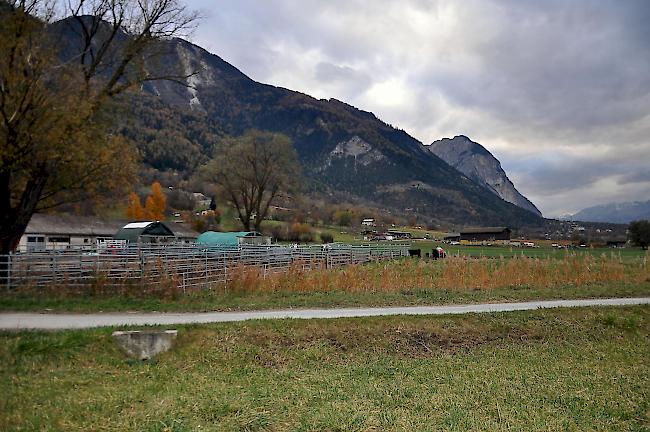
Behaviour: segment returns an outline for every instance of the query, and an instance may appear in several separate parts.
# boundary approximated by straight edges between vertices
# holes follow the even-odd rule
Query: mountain
[[[650,219],[650,201],[641,201],[617,203],[613,203],[586,208],[572,215],[569,219],[577,221],[602,222],[619,223],[628,223],[635,220],[646,219]]]
[[[164,52],[155,62],[149,61],[144,66],[150,70],[177,71],[190,76],[184,85],[171,81],[148,82],[135,92],[124,96],[108,112],[115,131],[133,140],[138,146],[143,163],[158,170],[172,170],[189,174],[211,157],[216,144],[224,135],[239,135],[253,128],[286,134],[292,139],[301,161],[308,186],[307,190],[331,195],[343,193],[405,215],[412,214],[439,223],[461,225],[506,225],[514,227],[541,224],[539,215],[510,204],[463,175],[424,147],[418,140],[378,119],[375,115],[334,99],[317,99],[302,93],[254,81],[218,56],[182,39],[170,39],[157,48]],[[68,19],[58,23],[59,39],[67,39],[68,51],[74,51],[77,23]]]
[[[536,214],[540,216],[542,215],[535,205],[517,190],[502,168],[500,163],[485,147],[460,134],[451,139],[445,138],[434,142],[427,147],[431,152],[477,183],[504,200]]]

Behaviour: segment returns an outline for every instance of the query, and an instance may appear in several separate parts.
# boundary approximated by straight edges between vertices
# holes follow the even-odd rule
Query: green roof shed
[[[158,221],[150,221],[148,222],[136,222],[127,224],[115,234],[113,238],[117,240],[125,240],[130,243],[147,242],[168,238],[174,239],[175,237],[174,233],[163,223]]]

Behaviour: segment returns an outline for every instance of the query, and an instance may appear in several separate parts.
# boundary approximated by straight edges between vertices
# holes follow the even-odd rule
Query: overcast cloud
[[[435,0],[272,0],[266,1],[244,0],[188,0],[190,5],[206,14],[192,41],[227,60],[255,80],[301,91],[318,98],[336,98],[373,113],[383,120],[401,128],[426,144],[443,137],[465,134],[491,151],[500,161],[517,188],[550,217],[611,201],[650,200],[650,3],[646,0],[579,1],[553,0],[469,0],[457,1]]]

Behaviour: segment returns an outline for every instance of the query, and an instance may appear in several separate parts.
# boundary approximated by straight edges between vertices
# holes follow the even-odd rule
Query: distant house
[[[112,237],[116,240],[122,240],[131,243],[158,243],[187,242],[194,241],[199,234],[181,224],[168,225],[159,221],[145,221],[143,222],[133,222],[125,225]],[[170,226],[174,227],[173,231]]]
[[[243,244],[248,244],[263,245],[270,244],[271,238],[255,231],[243,232],[222,232],[208,231],[198,236],[197,243],[208,246],[233,247],[237,247]]]
[[[364,220],[363,218],[361,225],[366,226],[372,227],[376,226],[374,218],[365,218]]]
[[[481,228],[470,228],[460,231],[460,241],[468,241],[472,242],[483,241],[487,241],[510,240],[511,236],[511,230],[506,227],[485,227]]]
[[[199,207],[205,207],[209,206],[211,202],[211,198],[199,192],[195,192],[192,194],[198,208]]]
[[[269,210],[273,212],[292,212],[293,210],[289,208],[285,207],[277,206],[269,206]]]
[[[398,240],[407,239],[411,239],[413,235],[409,232],[405,232],[392,229],[389,229],[387,233],[388,235],[394,237],[392,238]]]
[[[97,242],[110,240],[118,229],[124,225],[124,221],[115,221],[69,214],[33,214],[16,250],[21,252],[32,251],[57,250],[72,248],[94,248]]]

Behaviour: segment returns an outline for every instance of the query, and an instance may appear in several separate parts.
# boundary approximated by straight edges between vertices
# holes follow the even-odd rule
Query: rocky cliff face
[[[541,213],[534,204],[519,192],[503,170],[499,161],[486,149],[481,145],[462,135],[452,139],[446,138],[434,142],[427,148],[433,153],[474,181],[492,192],[504,200],[541,216]]]

